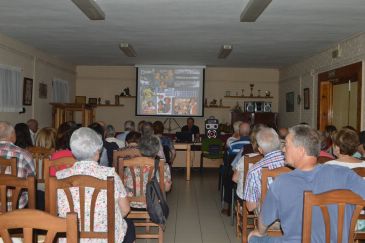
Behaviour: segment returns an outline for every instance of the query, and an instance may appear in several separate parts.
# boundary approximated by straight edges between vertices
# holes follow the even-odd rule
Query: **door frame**
[[[351,82],[355,82],[355,79],[358,83],[358,87],[357,100],[358,104],[357,109],[357,123],[355,128],[360,132],[361,120],[361,113],[362,105],[361,107],[362,93],[362,62],[359,62],[352,64],[341,67],[324,72],[318,74],[318,88],[317,101],[318,99],[317,106],[317,130],[320,126],[320,100],[321,96],[320,91],[321,82],[327,81],[331,81],[337,84],[346,83],[350,80],[354,80]]]

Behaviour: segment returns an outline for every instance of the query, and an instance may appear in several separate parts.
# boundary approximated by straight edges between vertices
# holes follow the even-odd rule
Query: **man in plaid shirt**
[[[263,128],[257,133],[256,138],[259,152],[264,155],[263,159],[252,166],[248,171],[243,194],[243,198],[246,202],[247,208],[249,211],[253,211],[254,209],[258,208],[261,195],[261,182],[262,168],[267,167],[271,170],[280,167],[284,166],[284,155],[280,149],[281,143],[278,135],[274,129],[270,128]]]
[[[35,176],[35,167],[33,159],[31,154],[27,151],[15,145],[16,137],[14,128],[8,122],[0,121],[0,157],[8,159],[13,158],[17,158],[17,176],[21,178],[26,178],[29,176]],[[27,204],[28,200],[28,196],[27,192],[23,192],[19,200],[19,208],[24,208]]]

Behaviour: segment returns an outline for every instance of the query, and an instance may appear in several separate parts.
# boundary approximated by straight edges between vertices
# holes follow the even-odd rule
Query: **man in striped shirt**
[[[262,168],[267,167],[271,170],[280,167],[284,166],[284,156],[280,148],[281,143],[278,135],[274,129],[270,128],[263,128],[257,133],[256,138],[259,152],[263,154],[264,158],[249,169],[246,180],[243,194],[243,198],[246,202],[247,208],[250,211],[252,211],[258,207],[261,195],[261,182]]]
[[[229,156],[233,156],[237,154],[243,147],[244,145],[252,143],[250,141],[249,133],[250,135],[250,124],[246,122],[242,122],[239,126],[239,131],[240,139],[235,141],[231,142],[228,147],[228,151],[227,151]]]
[[[17,176],[21,178],[26,178],[29,176],[35,176],[35,167],[33,159],[31,154],[27,151],[15,145],[16,138],[14,129],[8,122],[0,121],[0,156],[6,159],[15,158],[17,159]],[[19,208],[23,208],[27,205],[28,201],[28,196],[27,192],[23,192],[19,200]]]

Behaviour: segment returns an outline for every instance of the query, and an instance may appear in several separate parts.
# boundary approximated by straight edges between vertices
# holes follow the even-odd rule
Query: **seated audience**
[[[105,138],[106,142],[112,143],[113,142],[117,144],[119,148],[121,148],[125,147],[125,138],[124,140],[120,140],[116,138],[115,137],[115,130],[113,126],[111,125],[107,125],[105,128]]]
[[[333,155],[332,146],[332,142],[333,144],[334,137],[337,131],[337,128],[333,125],[328,125],[325,127],[324,134],[327,140],[328,148],[326,150],[329,154]]]
[[[125,159],[128,159],[142,156],[139,150],[139,144],[138,146],[141,136],[140,132],[132,131],[128,133],[128,134],[126,137],[126,146],[118,151],[122,151],[122,153],[120,153],[121,157]]]
[[[285,143],[285,137],[287,136],[288,132],[288,128],[284,127],[280,128],[279,127],[278,134],[281,141],[281,148],[283,148]]]
[[[141,120],[138,124],[137,126],[138,132],[142,133],[142,128],[144,124],[146,121],[145,120]]]
[[[257,132],[256,139],[257,143],[259,152],[264,156],[262,160],[254,164],[248,171],[243,194],[243,199],[246,200],[246,205],[248,210],[251,211],[259,207],[259,204],[261,196],[261,186],[267,186],[265,185],[261,185],[262,168],[266,167],[271,170],[280,167],[284,166],[284,155],[280,149],[281,143],[278,135],[274,129],[270,128],[263,128]]]
[[[320,157],[325,157],[330,159],[334,159],[334,156],[331,154],[327,152],[329,146],[332,146],[332,141],[328,140],[328,138],[326,137],[324,132],[322,132],[318,131],[320,135],[321,145],[321,150],[319,156]],[[329,143],[330,141],[330,145]]]
[[[350,168],[365,167],[365,161],[360,160],[352,156],[357,150],[359,143],[359,138],[356,132],[352,130],[348,129],[341,129],[336,135],[333,144],[333,152],[338,159],[326,162],[326,164],[333,164],[338,165],[345,166]]]
[[[359,143],[357,154],[358,152],[358,158],[365,158],[365,131],[361,131],[359,135],[359,139],[360,145]]]
[[[153,124],[150,122],[144,122],[143,126],[142,127],[142,137],[145,137],[154,135],[154,133]],[[161,157],[160,158],[165,160],[165,156],[163,148],[161,142],[160,143],[160,148],[158,152],[157,156]]]
[[[134,131],[135,131],[135,125],[134,121],[128,120],[126,122],[125,120],[124,127],[124,132],[120,133],[116,138],[122,141],[123,142],[125,142],[126,136],[127,136],[129,132]]]
[[[0,157],[7,159],[13,158],[17,158],[17,177],[23,178],[27,178],[29,176],[35,176],[35,165],[31,154],[26,150],[15,145],[16,137],[14,128],[7,122],[3,121],[0,121]],[[28,200],[28,196],[27,192],[22,192],[21,196],[20,196],[18,208],[24,208],[27,204]]]
[[[152,158],[156,157],[160,147],[160,141],[158,137],[154,135],[150,136],[142,136],[139,143],[139,150],[142,156]],[[124,171],[124,182],[127,192],[129,196],[134,196],[133,183],[133,178],[130,170],[127,167]],[[169,167],[167,163],[165,163],[164,170],[164,181],[165,191],[170,191],[172,183],[171,178],[171,172]],[[145,203],[135,202],[131,202],[131,206],[134,208],[144,208],[146,207]],[[145,189],[148,179],[148,175],[149,174],[145,173],[143,188]],[[138,179],[136,182],[137,194],[139,194],[140,185],[140,181]],[[150,167],[146,166],[144,169],[144,172],[148,172]],[[135,168],[135,173],[139,173],[139,168]],[[159,181],[159,177],[158,178]]]
[[[245,122],[242,122],[239,127],[239,133],[240,137],[239,140],[237,140],[233,142],[228,146],[228,150],[227,152],[229,156],[235,156],[245,144],[251,144],[250,139],[249,134],[250,136],[250,124]]]
[[[56,130],[53,128],[49,127],[45,127],[45,128],[40,129],[36,135],[35,146],[38,147],[46,148],[50,150],[54,150],[55,148],[55,144]]]
[[[286,138],[285,151],[285,161],[296,169],[292,172],[278,176],[270,186],[268,193],[262,206],[259,218],[258,228],[250,233],[249,238],[249,243],[262,242],[281,242],[302,243],[303,197],[305,191],[311,191],[316,194],[338,189],[346,189],[351,190],[356,193],[365,198],[365,181],[351,170],[342,166],[325,165],[317,164],[317,160],[320,150],[320,139],[317,131],[305,125],[298,125],[289,129],[289,133]],[[325,232],[322,214],[318,207],[313,207],[313,213],[312,242],[325,242]],[[335,238],[337,235],[337,207],[329,207],[329,213],[331,220],[331,242],[338,242]],[[267,229],[275,220],[280,220],[281,226],[283,233],[283,237],[274,237],[266,236]],[[345,225],[349,225],[351,213],[346,214]],[[343,239],[348,239],[348,231],[345,227]]]
[[[113,156],[113,152],[114,150],[118,150],[119,148],[117,144],[113,142],[110,143],[106,141],[104,135],[105,135],[103,126],[99,123],[93,123],[88,127],[90,128],[96,132],[102,137],[103,143],[103,151],[101,152],[100,159],[100,164],[103,166],[107,166],[112,167]]]
[[[226,143],[226,147],[228,148],[232,142],[239,140],[240,136],[239,132],[239,128],[242,123],[242,121],[236,121],[235,123],[234,121],[233,128],[233,132],[232,136],[227,139]]]
[[[33,146],[33,144],[30,132],[28,126],[24,123],[19,123],[15,125],[14,130],[15,128],[16,140],[15,145],[21,148],[25,149]]]
[[[135,239],[134,227],[130,220],[129,221],[128,225],[125,218],[130,211],[129,200],[128,202],[126,191],[120,178],[113,168],[105,167],[98,164],[99,156],[103,146],[103,142],[101,136],[91,129],[83,127],[76,130],[71,137],[70,144],[72,152],[78,161],[72,167],[57,172],[56,175],[57,179],[62,179],[77,175],[85,175],[94,177],[105,181],[109,175],[114,177],[115,213],[115,242],[133,242]],[[106,191],[101,191],[95,205],[94,231],[107,232],[107,208]],[[58,206],[58,213],[60,217],[66,217],[67,212],[69,212],[69,207],[66,195],[63,191],[59,191],[57,200]],[[78,189],[74,188],[71,188],[72,197],[75,205],[79,205],[80,199]],[[81,239],[80,242],[107,242],[107,240],[95,239]],[[93,190],[86,190],[85,202],[90,202]],[[85,225],[86,229],[90,227],[90,220],[85,219]],[[79,213],[79,207],[75,207],[75,211]],[[85,215],[87,218],[87,213]]]
[[[27,122],[27,126],[28,126],[31,137],[32,142],[33,146],[35,144],[36,134],[38,130],[38,121],[34,119],[29,119]]]
[[[200,134],[199,127],[195,125],[194,124],[194,119],[192,117],[188,117],[190,118],[187,118],[187,124],[182,127],[181,132],[189,132],[193,134],[194,134],[194,140],[199,139]]]
[[[176,156],[176,151],[174,147],[173,141],[168,137],[163,135],[164,128],[164,124],[160,121],[157,121],[153,123],[154,134],[160,138],[160,141],[163,148],[165,159],[166,157],[166,162],[171,166]]]

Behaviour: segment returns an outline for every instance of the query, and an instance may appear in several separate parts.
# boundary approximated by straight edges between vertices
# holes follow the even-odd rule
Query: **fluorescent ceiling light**
[[[103,11],[95,1],[96,0],[72,0],[77,7],[91,20],[105,20],[105,14]]]
[[[232,47],[233,49],[232,45],[222,45],[221,49],[220,49],[218,54],[218,58],[222,59],[227,58],[230,53],[232,52]]]
[[[131,57],[135,57],[137,56],[136,52],[132,46],[133,45],[127,44],[129,43],[122,42],[119,46],[122,51],[123,51],[126,56]]]
[[[255,22],[257,19],[271,2],[273,1],[271,0],[249,0],[249,1],[243,11],[240,16],[240,22]]]

